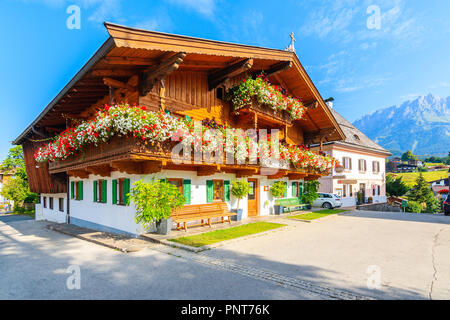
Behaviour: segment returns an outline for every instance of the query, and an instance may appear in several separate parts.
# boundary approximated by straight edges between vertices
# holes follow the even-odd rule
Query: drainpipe
[[[67,198],[66,215],[66,223],[69,224],[70,224],[70,177],[66,172],[67,178],[67,184],[66,182],[67,188],[66,187]]]

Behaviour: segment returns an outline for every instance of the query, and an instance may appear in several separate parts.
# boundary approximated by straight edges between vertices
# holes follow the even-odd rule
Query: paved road
[[[291,222],[290,227],[279,232],[256,238],[229,244],[205,253],[209,257],[232,262],[237,262],[250,266],[272,270],[320,285],[348,290],[355,293],[381,299],[450,299],[450,217],[418,214],[365,212],[353,212],[329,217],[311,223]],[[380,275],[380,289],[368,289],[367,283],[374,288],[377,274]]]
[[[371,297],[385,299],[392,298],[415,299],[450,299],[450,217],[392,213],[353,212],[355,213],[328,217],[320,221],[309,223],[285,220],[289,227],[265,235],[230,243],[218,248],[198,254],[194,254],[164,246],[156,246],[136,253],[126,254],[48,230],[45,222],[36,222],[32,220],[16,221],[0,221],[0,299],[118,299],[318,299],[341,298],[347,299]],[[70,265],[79,265],[81,272],[81,290],[69,290],[66,286],[67,278],[71,275],[65,272]],[[366,272],[371,265],[372,278],[380,271],[380,289],[369,289],[366,284],[370,274]]]
[[[222,268],[178,257],[173,252],[169,254],[153,249],[148,249],[135,253],[126,254],[88,242],[45,229],[46,223],[32,220],[0,222],[0,299],[316,299],[321,297],[305,291],[288,288],[233,272],[226,271]],[[81,289],[69,290],[66,285],[67,279],[73,274],[65,273],[70,265],[80,265],[81,281]]]

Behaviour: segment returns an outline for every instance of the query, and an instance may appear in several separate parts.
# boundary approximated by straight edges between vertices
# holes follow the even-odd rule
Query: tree
[[[22,206],[25,200],[33,202],[36,202],[38,198],[37,194],[31,192],[28,185],[28,181],[26,173],[23,151],[21,146],[15,146],[10,149],[7,156],[0,165],[0,169],[3,171],[13,173],[13,177],[5,182],[1,191],[0,194],[9,200],[13,200],[16,207]]]
[[[418,160],[418,158],[413,154],[411,150],[406,151],[408,152],[403,153],[401,158],[403,162],[404,161],[413,160]]]
[[[440,204],[438,199],[434,195],[429,185],[426,181],[421,172],[416,180],[416,184],[410,192],[408,196],[408,200],[416,202],[420,204],[425,204],[426,206],[424,212],[433,213],[440,212]]]
[[[390,196],[398,196],[396,197],[403,196],[409,189],[409,187],[402,181],[402,177],[397,178],[391,175],[387,175],[386,178],[386,193]]]
[[[307,204],[312,204],[319,196],[318,191],[320,184],[320,182],[316,180],[310,180],[305,183],[305,186],[304,193],[302,196],[302,202],[306,203]]]
[[[148,230],[153,222],[158,222],[164,219],[168,219],[174,210],[183,207],[186,198],[180,192],[177,186],[171,184],[164,180],[162,181],[153,179],[147,183],[142,180],[140,180],[134,183],[129,195],[136,208],[135,219],[136,223],[142,224],[144,228]]]
[[[237,208],[239,211],[239,203],[240,199],[241,199],[248,195],[249,191],[250,183],[246,180],[243,179],[239,180],[234,180],[232,183],[231,190],[231,194],[238,200],[237,203]]]

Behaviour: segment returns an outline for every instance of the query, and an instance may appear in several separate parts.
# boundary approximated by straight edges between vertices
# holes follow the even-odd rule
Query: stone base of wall
[[[370,211],[374,211],[393,212],[401,212],[401,208],[400,207],[391,205],[387,203],[373,203],[371,204],[366,204],[358,205],[356,206],[356,210]]]

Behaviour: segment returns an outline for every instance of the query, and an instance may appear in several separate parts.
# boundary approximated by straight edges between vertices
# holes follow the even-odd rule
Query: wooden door
[[[258,216],[259,214],[258,206],[259,194],[259,189],[258,180],[256,179],[248,179],[249,185],[250,185],[248,197],[248,215],[249,217],[254,216]]]

